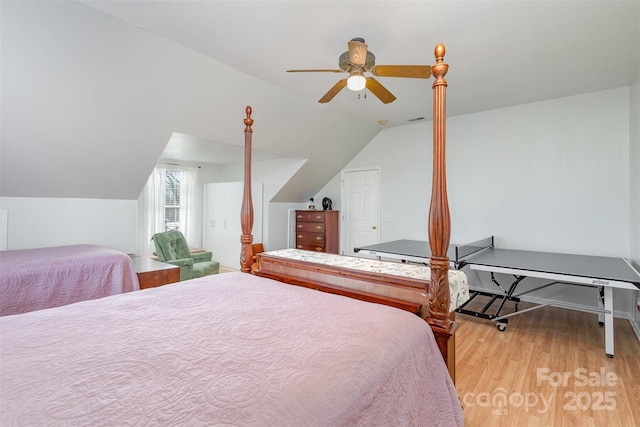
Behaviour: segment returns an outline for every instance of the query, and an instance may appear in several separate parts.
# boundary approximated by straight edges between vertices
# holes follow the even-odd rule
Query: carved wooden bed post
[[[241,212],[241,225],[242,229],[240,263],[242,272],[251,272],[251,267],[253,259],[252,243],[253,241],[252,229],[253,225],[253,206],[252,202],[251,173],[252,135],[252,128],[253,120],[251,117],[252,110],[251,106],[246,106],[246,118],[244,119],[245,129],[244,166],[244,191]]]
[[[438,44],[435,49],[436,64],[431,68],[435,79],[433,86],[433,165],[432,192],[429,213],[428,233],[431,252],[430,266],[431,272],[429,292],[430,316],[427,320],[434,331],[438,344],[446,357],[451,359],[448,364],[452,378],[455,378],[455,346],[453,334],[456,329],[449,316],[450,293],[449,282],[449,260],[447,253],[450,240],[450,217],[446,185],[446,159],[445,155],[446,133],[446,91],[447,83],[444,77],[448,70],[448,65],[443,62],[445,51],[444,45]]]
[[[447,253],[451,231],[451,220],[449,216],[449,203],[447,199],[447,189],[445,147],[446,117],[446,98],[447,82],[444,77],[450,67],[443,62],[445,50],[443,44],[438,44],[435,49],[436,63],[431,70],[435,79],[433,83],[433,179],[431,187],[431,204],[429,208],[429,243],[432,255],[430,263],[431,271],[431,282],[429,300],[431,315],[428,321],[431,325],[447,330],[451,328],[451,320],[449,316],[449,260]]]
[[[429,324],[448,330],[451,326],[451,321],[449,317],[449,282],[448,278],[449,262],[447,254],[450,238],[450,218],[446,186],[446,161],[445,157],[446,127],[446,88],[447,84],[444,78],[449,66],[443,63],[445,49],[442,44],[438,44],[435,49],[436,63],[431,69],[435,79],[433,86],[433,168],[432,189],[428,228],[429,240],[432,256],[430,262],[431,273],[430,300],[430,315]]]

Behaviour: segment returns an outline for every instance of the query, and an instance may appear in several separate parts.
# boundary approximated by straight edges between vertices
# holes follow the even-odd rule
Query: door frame
[[[340,254],[344,255],[345,251],[344,245],[346,240],[345,237],[345,226],[344,228],[345,217],[344,213],[346,204],[345,189],[345,174],[353,172],[370,171],[376,171],[377,175],[376,196],[377,203],[376,210],[377,216],[376,221],[378,225],[376,231],[376,243],[379,243],[380,239],[381,226],[380,217],[380,209],[381,195],[380,197],[381,170],[380,166],[371,166],[369,167],[350,168],[341,170],[340,188],[341,194],[341,202],[340,227]]]

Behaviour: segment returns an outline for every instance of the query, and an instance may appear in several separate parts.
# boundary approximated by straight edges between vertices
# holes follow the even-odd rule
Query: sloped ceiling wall
[[[81,3],[65,1],[45,2],[1,1],[2,40],[0,197],[52,197],[136,200],[173,131],[219,142],[243,146],[245,106],[253,106],[254,148],[308,160],[295,177],[280,193],[277,201],[299,202],[306,199],[329,180],[377,134],[378,129],[342,116],[318,104],[311,104],[298,96],[235,70],[200,54],[116,19]]]

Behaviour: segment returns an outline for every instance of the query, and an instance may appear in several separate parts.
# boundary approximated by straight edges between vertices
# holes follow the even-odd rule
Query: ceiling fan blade
[[[342,79],[335,84],[318,102],[321,103],[326,103],[332,100],[347,84],[347,79]]]
[[[370,72],[376,76],[391,77],[418,78],[429,78],[431,75],[431,66],[425,65],[375,65]]]
[[[368,89],[385,104],[393,102],[396,98],[392,93],[387,90],[384,86],[375,79],[369,76],[366,80],[366,88]]]
[[[352,65],[361,66],[365,64],[367,56],[367,51],[368,47],[363,39],[353,39],[348,42],[349,55],[349,59]]]
[[[287,72],[330,72],[337,73],[344,72],[343,70],[337,69],[308,69],[304,70],[287,70]]]

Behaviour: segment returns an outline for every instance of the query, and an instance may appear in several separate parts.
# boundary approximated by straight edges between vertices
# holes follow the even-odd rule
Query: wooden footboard
[[[428,289],[429,283],[423,280],[378,273],[374,273],[327,264],[322,264],[271,255],[267,252],[256,255],[257,264],[254,268],[253,274],[263,277],[274,279],[282,282],[349,297],[365,301],[387,305],[411,312],[424,318],[427,322],[430,316],[429,307]],[[455,381],[455,332],[458,326],[458,322],[449,322],[452,326],[446,330],[436,325],[430,325],[441,353],[450,373],[451,378]]]

